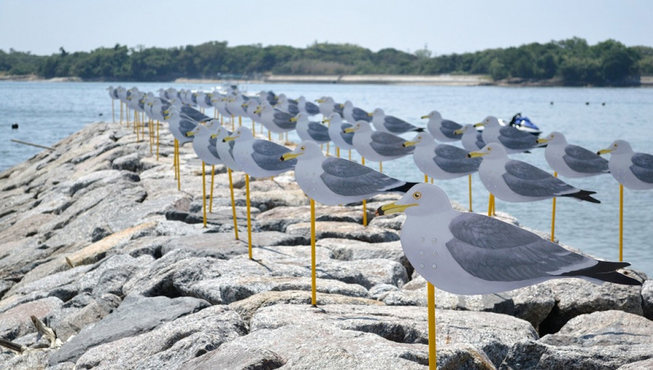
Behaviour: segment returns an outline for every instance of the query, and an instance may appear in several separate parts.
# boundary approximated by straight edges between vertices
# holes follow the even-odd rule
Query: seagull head
[[[543,138],[538,138],[537,141],[538,144],[567,144],[566,138],[565,137],[562,133],[555,131],[550,133],[550,134]]]
[[[405,212],[407,216],[415,215],[415,216],[432,214],[451,209],[451,204],[449,199],[444,191],[436,185],[420,183],[414,186],[407,192],[396,202],[386,204],[380,207],[376,211],[376,215],[387,215],[395,213]]]
[[[480,157],[491,158],[498,158],[507,157],[507,153],[502,145],[498,143],[494,142],[488,144],[479,151],[473,151],[466,155],[470,158]]]
[[[440,114],[438,111],[434,110],[429,113],[429,114],[421,116],[420,118],[423,119],[431,119],[440,120],[442,119]]]
[[[323,157],[320,147],[314,142],[310,141],[302,141],[292,152],[285,153],[281,156],[281,160],[285,161],[300,157],[300,156],[307,159],[312,158],[319,157]]]
[[[500,126],[499,122],[497,118],[493,116],[487,116],[484,120],[474,125],[474,127],[493,127]]]
[[[630,145],[627,141],[623,140],[615,140],[609,147],[602,149],[596,153],[600,155],[609,153],[614,154],[622,154],[633,153],[632,149]]]
[[[427,132],[420,132],[412,139],[414,140],[406,141],[402,144],[403,147],[418,146],[426,146],[430,144],[435,144],[435,140],[431,134]]]
[[[344,133],[364,132],[372,130],[370,125],[369,122],[364,121],[360,120],[362,121],[358,121],[351,127],[344,129]]]

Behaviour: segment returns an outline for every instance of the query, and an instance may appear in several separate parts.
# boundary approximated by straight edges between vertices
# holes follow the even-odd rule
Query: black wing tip
[[[419,132],[424,132],[424,128],[418,127],[416,128],[412,131]]]
[[[591,195],[596,193],[595,191],[579,190],[578,192],[564,195],[562,196],[576,198],[580,200],[586,201],[599,204],[601,201],[591,196]]]
[[[588,268],[573,271],[562,274],[562,276],[577,277],[588,277],[607,282],[625,285],[637,286],[642,285],[642,282],[634,278],[627,276],[630,272],[626,271],[622,273],[616,271],[616,270],[630,266],[630,263],[624,262],[598,261],[597,264]]]
[[[416,182],[406,182],[401,185],[393,188],[388,189],[385,191],[392,192],[398,192],[405,193],[409,191],[414,185],[419,184]]]

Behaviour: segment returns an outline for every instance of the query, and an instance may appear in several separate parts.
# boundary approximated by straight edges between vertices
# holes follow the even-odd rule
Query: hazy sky
[[[111,47],[118,43],[132,47],[137,45],[167,47],[199,44],[208,41],[227,41],[230,46],[248,44],[306,46],[314,42],[353,43],[376,51],[388,47],[411,52],[426,46],[435,54],[448,54],[564,39],[576,36],[584,38],[591,44],[611,38],[630,46],[637,45],[653,46],[653,0],[548,0],[544,1],[470,0],[410,0],[396,1],[374,0],[326,0],[320,1],[298,0],[247,1],[187,0],[0,0],[0,49],[7,51],[11,48],[41,55],[55,53],[62,46],[68,51],[89,51],[99,47]]]

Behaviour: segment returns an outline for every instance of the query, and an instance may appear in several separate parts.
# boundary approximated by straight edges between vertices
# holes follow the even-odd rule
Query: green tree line
[[[315,43],[305,48],[276,45],[265,47],[261,45],[228,46],[227,42],[216,41],[174,48],[142,47],[131,48],[118,44],[111,48],[99,48],[89,52],[68,52],[61,46],[59,52],[48,56],[39,56],[26,52],[0,50],[0,74],[11,75],[34,74],[44,78],[63,77],[79,77],[85,80],[138,81],[169,81],[179,78],[210,78],[236,76],[252,76],[266,73],[314,75],[337,74],[396,74],[400,75],[469,74],[489,74],[494,80],[515,79],[534,81],[550,80],[554,83],[568,85],[623,86],[638,84],[640,75],[653,75],[653,48],[644,46],[628,47],[616,40],[607,40],[591,46],[581,37],[541,44],[533,43],[502,49],[489,49],[478,52],[432,56],[427,48],[410,53],[391,48],[382,49],[377,52],[351,44]]]

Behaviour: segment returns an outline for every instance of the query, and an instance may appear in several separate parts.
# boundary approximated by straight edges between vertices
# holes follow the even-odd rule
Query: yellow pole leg
[[[209,209],[209,213],[212,213],[213,194],[214,184],[215,169],[215,165],[212,165],[211,174],[211,179],[210,198]]]
[[[250,196],[249,175],[245,173],[246,189],[246,199],[247,221],[248,244],[248,246],[249,260],[253,259],[252,252],[252,247],[251,228],[251,224],[250,201]]]
[[[340,148],[338,147],[336,147],[336,155],[339,159],[340,157]]]
[[[159,129],[160,123],[157,119],[156,124],[156,156],[157,162],[159,159],[159,148],[160,140]]]
[[[252,120],[252,133],[255,137],[256,130],[255,126],[255,122],[256,121]]]
[[[203,204],[203,227],[206,228],[207,226],[207,213],[206,194],[206,184],[205,167],[205,163],[206,162],[202,161],[202,184]]]
[[[556,209],[556,199],[554,196],[552,199],[552,212],[550,240],[553,242],[555,238],[555,229]],[[557,177],[557,173],[558,172],[554,171],[554,177]]]
[[[382,161],[380,161],[379,164],[379,172],[383,173],[383,168]]]
[[[424,182],[427,183],[428,183],[428,178],[429,178],[427,174],[424,174]]]
[[[112,123],[115,123],[115,101],[114,99],[110,100],[112,101]]]
[[[469,203],[469,212],[473,212],[472,201],[472,176],[470,173],[468,176],[468,185]]]
[[[619,221],[619,261],[622,262],[623,260],[623,221],[624,199],[624,188],[623,184],[620,184],[619,190],[620,194],[620,198]]]
[[[271,141],[272,141],[271,136],[271,131],[268,130],[268,140]]]
[[[492,216],[494,213],[494,195],[490,193],[489,197],[488,208],[488,216]]]
[[[180,181],[180,148],[179,143],[180,142],[176,141],[177,151],[177,180],[178,190],[182,189],[181,188]]]
[[[315,206],[315,201],[312,199],[310,199],[311,223],[311,282],[312,286],[311,299],[311,303],[313,307],[317,307],[316,294],[316,243]]]
[[[124,123],[123,122],[123,103],[121,100],[120,105],[120,115],[119,120],[120,118],[120,124]]]
[[[242,116],[238,116],[238,120],[239,124],[238,127],[242,127]]]
[[[232,214],[234,226],[235,240],[239,240],[238,232],[237,219],[235,205],[235,204],[232,175],[232,171],[229,167],[228,170],[228,174],[230,190],[231,203],[232,207]]]
[[[435,291],[434,287],[431,283],[427,282],[427,298],[428,320],[428,333],[429,339],[428,343],[429,349],[429,369],[432,370],[437,369],[436,335],[436,327],[435,304]]]

